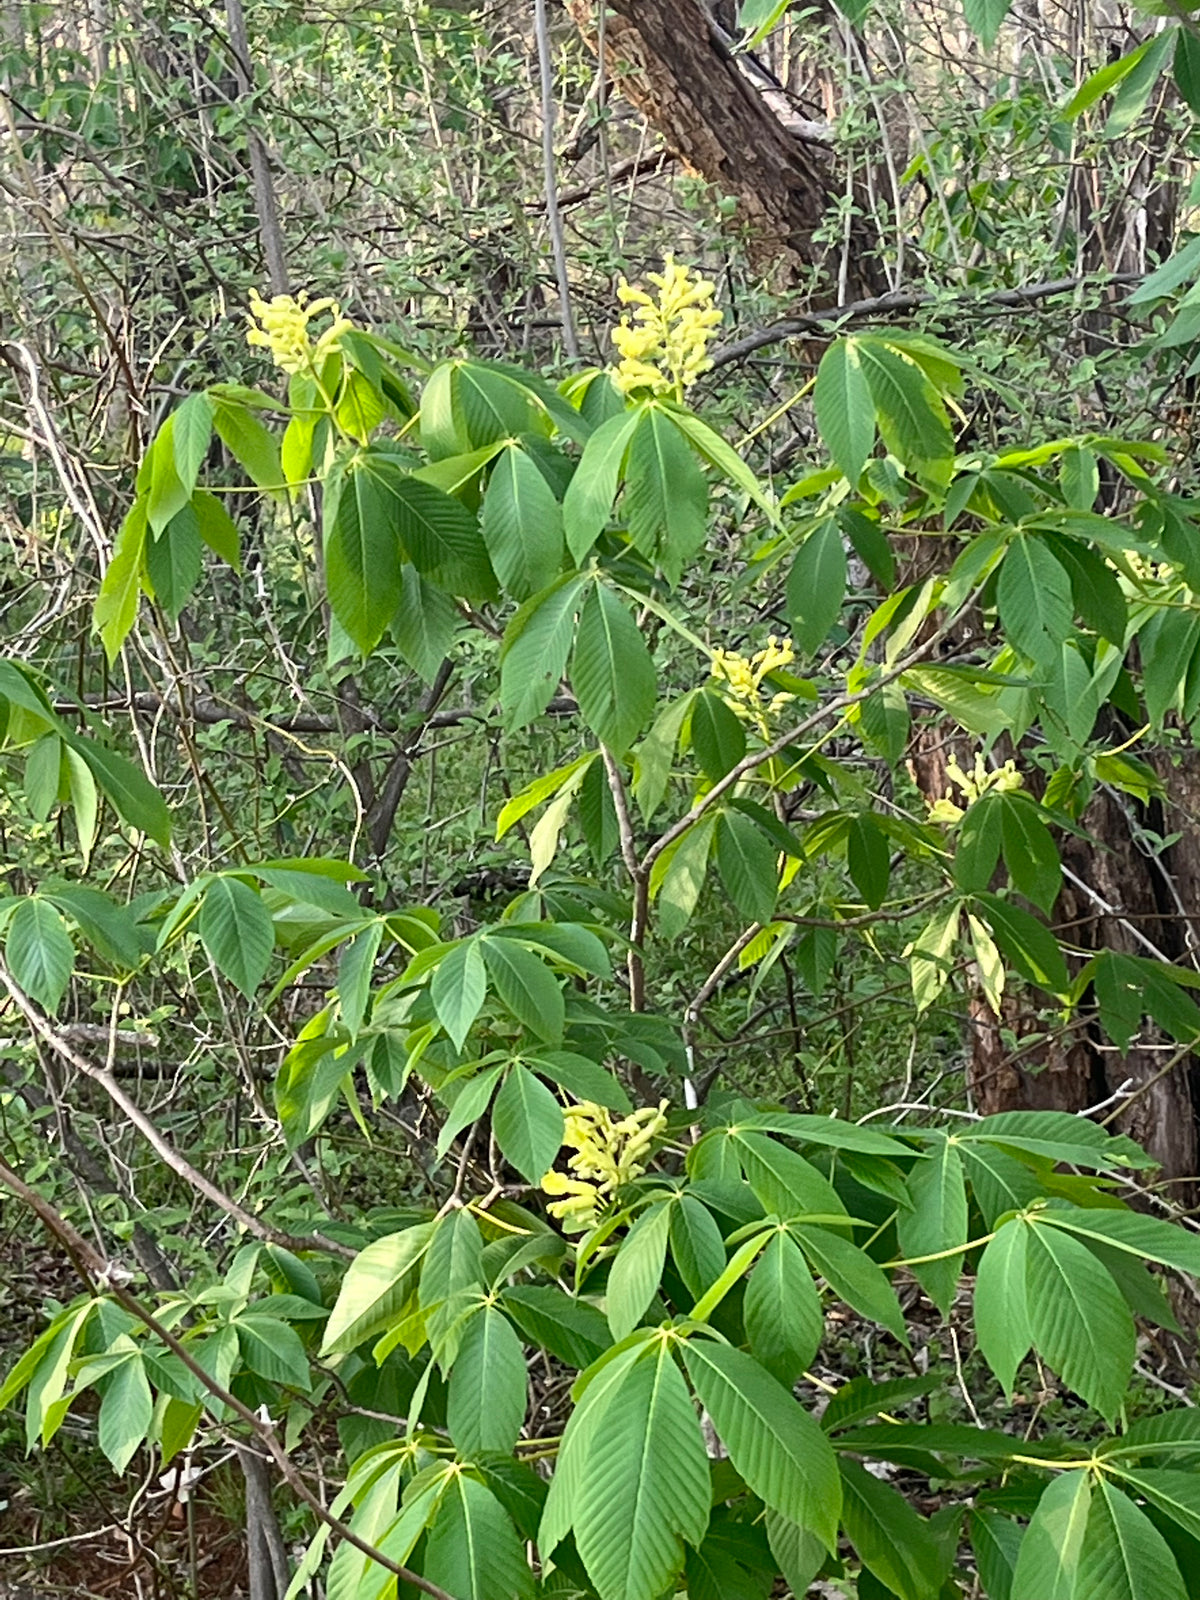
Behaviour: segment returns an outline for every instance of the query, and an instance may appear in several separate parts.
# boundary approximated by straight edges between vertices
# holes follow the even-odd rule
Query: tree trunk
[[[737,222],[745,229],[752,261],[793,283],[812,278],[813,269],[825,269],[836,284],[842,250],[846,256],[842,276],[844,290],[851,298],[879,293],[883,285],[873,257],[873,231],[856,218],[842,246],[820,236],[829,211],[843,196],[832,154],[794,119],[784,118],[747,74],[699,0],[610,0],[604,31],[604,70],[611,73],[615,88],[638,108],[681,161],[739,203]],[[596,24],[597,0],[565,0],[566,8],[592,50],[599,48]]]

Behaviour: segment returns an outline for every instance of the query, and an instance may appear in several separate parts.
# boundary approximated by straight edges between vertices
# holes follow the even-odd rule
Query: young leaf
[[[194,492],[199,471],[207,454],[211,440],[213,425],[213,406],[207,395],[201,392],[188,396],[175,411],[172,429],[174,469],[187,496]]]
[[[819,1297],[812,1275],[802,1254],[788,1233],[776,1232],[749,1276],[744,1299],[745,1328],[752,1352],[773,1377],[789,1389],[814,1358],[824,1333],[824,1321]]]
[[[977,1343],[1008,1397],[1012,1395],[1018,1367],[1029,1351],[1033,1340],[1027,1297],[1027,1225],[1018,1219],[1007,1221],[987,1246],[980,1261],[975,1281],[974,1306]]]
[[[544,476],[526,452],[514,444],[503,450],[494,466],[483,503],[482,532],[493,569],[503,589],[521,601],[544,589],[556,577],[563,560],[562,510]]]
[[[141,589],[141,573],[148,528],[146,501],[139,497],[124,519],[114,544],[112,557],[104,573],[93,609],[93,623],[102,640],[110,665],[114,662],[135,621]]]

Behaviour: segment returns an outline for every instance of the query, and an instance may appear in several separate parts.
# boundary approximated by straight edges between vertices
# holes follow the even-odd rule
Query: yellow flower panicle
[[[1013,760],[1006,761],[1002,767],[990,770],[985,767],[982,754],[977,752],[973,770],[970,774],[963,771],[956,758],[951,759],[947,767],[947,775],[960,792],[965,803],[961,806],[954,801],[950,788],[944,797],[934,802],[929,809],[930,820],[950,824],[956,823],[964,816],[966,808],[988,791],[1012,792],[1023,787],[1023,777],[1016,769]]]
[[[328,296],[311,302],[303,291],[297,296],[277,295],[265,302],[255,289],[250,291],[249,331],[246,336],[248,346],[267,348],[277,367],[290,375],[319,372],[321,364],[343,333],[354,327],[350,320],[342,316],[338,303]],[[312,320],[327,312],[331,314],[331,324],[313,342],[309,327]]]
[[[564,1119],[564,1144],[573,1152],[566,1162],[573,1176],[550,1170],[540,1185],[544,1193],[558,1197],[547,1209],[569,1228],[583,1229],[593,1225],[606,1205],[618,1192],[646,1170],[644,1158],[653,1142],[666,1127],[666,1101],[657,1106],[640,1109],[623,1118],[614,1119],[607,1109],[592,1102],[582,1102],[570,1108]]]
[[[653,394],[674,394],[677,399],[711,366],[706,349],[714,331],[723,320],[723,313],[712,304],[716,285],[679,264],[668,253],[663,272],[646,274],[659,293],[652,295],[622,279],[617,292],[622,303],[635,309],[623,318],[611,337],[621,359],[612,377],[623,393],[646,389]]]
[[[765,705],[762,698],[762,684],[769,674],[792,664],[796,658],[791,638],[778,639],[775,635],[770,635],[764,648],[750,657],[718,647],[713,654],[711,673],[731,708],[742,720],[752,723],[765,739],[768,735],[769,722],[794,700],[794,694],[777,692]]]

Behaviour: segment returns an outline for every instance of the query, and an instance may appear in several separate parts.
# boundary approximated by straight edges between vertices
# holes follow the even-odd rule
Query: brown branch
[[[141,1301],[112,1276],[107,1265],[84,1237],[46,1200],[0,1160],[0,1182],[31,1209],[72,1258],[89,1290],[102,1288],[167,1346],[204,1388],[242,1421],[270,1454],[290,1488],[333,1533],[391,1573],[437,1600],[453,1600],[452,1596],[426,1578],[396,1562],[360,1536],[328,1510],[307,1485],[276,1436],[274,1425],[266,1422],[202,1368],[188,1349]]]
[[[975,307],[1019,308],[1090,285],[1095,287],[1126,286],[1141,282],[1146,275],[1138,273],[1085,274],[982,294],[944,296],[928,291],[913,290],[892,292],[789,318],[755,330],[741,338],[719,347],[712,355],[711,369],[717,369],[743,359],[760,349],[806,333],[828,335],[832,325],[909,312],[931,305],[942,305],[960,312]]]
[[[351,1260],[357,1252],[322,1234],[298,1237],[275,1229],[245,1209],[193,1166],[167,1139],[126,1092],[110,1070],[91,1062],[69,1043],[0,962],[0,980],[38,1037],[74,1070],[97,1083],[154,1150],[163,1163],[255,1237],[293,1251],[324,1251]]]

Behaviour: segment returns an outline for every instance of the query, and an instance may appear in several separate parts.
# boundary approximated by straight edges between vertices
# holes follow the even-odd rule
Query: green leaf
[[[900,1211],[897,1222],[898,1244],[907,1258],[938,1254],[965,1244],[968,1237],[968,1212],[962,1160],[957,1145],[944,1135],[933,1142],[926,1157],[915,1164],[907,1180],[911,1206]],[[948,1317],[963,1265],[963,1255],[956,1253],[939,1260],[914,1264],[912,1271],[944,1317]]]
[[[978,893],[976,900],[999,947],[1023,978],[1053,994],[1065,994],[1071,985],[1060,947],[1048,930],[1028,913],[990,893]]]
[[[141,831],[165,847],[170,841],[170,817],[161,793],[146,777],[143,772],[124,757],[88,738],[68,732],[64,741],[85,761],[106,797],[127,825]]]
[[[240,540],[236,525],[216,495],[197,490],[192,497],[192,506],[196,516],[198,531],[203,542],[220,558],[236,571],[241,571]]]
[[[1135,69],[1146,54],[1153,39],[1148,39],[1135,49],[1114,61],[1110,62],[1087,78],[1063,108],[1061,115],[1064,121],[1072,121],[1117,87]]]
[[[63,761],[63,741],[56,731],[45,735],[30,747],[26,759],[24,778],[24,791],[31,811],[38,822],[44,823],[58,800]]]
[[[703,689],[693,697],[690,724],[690,735],[693,749],[704,773],[715,783],[724,777],[745,756],[746,742],[744,725],[721,696]]]
[[[1085,1600],[1077,1591],[1080,1552],[1088,1521],[1092,1496],[1089,1475],[1082,1471],[1071,1471],[1054,1478],[1043,1492],[1020,1547],[1013,1576],[1010,1600],[1077,1600]]]
[[[534,1583],[521,1540],[503,1507],[490,1490],[464,1473],[451,1474],[427,1535],[422,1575],[460,1600],[525,1600],[533,1595]]]
[[[293,1327],[275,1317],[248,1312],[240,1315],[234,1320],[243,1361],[249,1370],[271,1382],[287,1384],[306,1392],[311,1388],[309,1362],[299,1335]]]
[[[842,532],[835,518],[826,518],[811,532],[800,549],[788,577],[786,589],[786,607],[795,643],[806,655],[815,655],[825,642],[840,613],[846,590],[847,566]]]
[[[501,453],[493,468],[483,504],[482,533],[493,568],[502,587],[517,599],[525,599],[550,585],[561,567],[564,552],[562,510],[543,474],[522,448],[512,444]]]
[[[922,1519],[894,1487],[877,1479],[856,1462],[843,1458],[840,1463],[844,1494],[842,1517],[846,1531],[864,1565],[902,1600],[935,1600],[949,1565],[928,1522]]]
[[[443,1126],[436,1146],[439,1157],[444,1155],[455,1138],[468,1126],[482,1116],[490,1101],[498,1079],[505,1069],[505,1062],[499,1063],[473,1076],[458,1087],[451,1104],[450,1114]],[[450,1099],[449,1092],[444,1092],[443,1098]]]
[[[274,922],[260,896],[236,877],[219,876],[212,880],[205,892],[198,921],[198,930],[205,949],[220,972],[248,998],[253,996],[266,974],[274,947]]]
[[[875,441],[876,425],[871,391],[863,370],[856,340],[842,337],[831,344],[820,361],[813,396],[815,415],[822,440],[852,487],[857,485]]]
[[[322,1357],[348,1351],[385,1330],[411,1293],[414,1271],[428,1250],[434,1229],[433,1223],[422,1223],[372,1242],[357,1255],[347,1270],[326,1327],[321,1348]]]
[[[1018,1218],[1005,1223],[988,1244],[979,1263],[975,1282],[974,1303],[977,1343],[1010,1400],[1018,1367],[1029,1351],[1033,1341],[1027,1293],[1028,1225]]]
[[[694,911],[704,884],[717,821],[716,817],[710,813],[682,835],[666,866],[657,897],[659,924],[663,938],[673,940],[684,930]]]
[[[997,605],[1006,636],[1013,645],[1038,665],[1047,665],[1054,659],[1071,631],[1074,607],[1069,574],[1042,540],[1022,534],[1010,544],[1000,569],[996,592]]]
[[[544,1347],[558,1359],[579,1370],[587,1368],[610,1346],[609,1327],[601,1312],[586,1302],[573,1298],[556,1286],[522,1284],[504,1289],[502,1303],[530,1342]]]
[[[985,1595],[991,1600],[1011,1600],[1013,1578],[1023,1536],[1020,1528],[1012,1519],[988,1510],[976,1508],[971,1511],[969,1521],[972,1548]]]
[[[195,489],[197,477],[209,449],[213,427],[213,405],[203,392],[190,395],[174,412],[172,433],[174,468],[186,495],[190,496]]]
[[[409,562],[401,566],[401,593],[398,605],[390,624],[391,634],[403,659],[427,683],[432,683],[451,648],[461,620],[461,615],[452,598],[426,579]]]
[[[278,493],[286,487],[281,465],[278,441],[245,405],[218,398],[214,406],[214,423],[217,433],[258,488],[269,493]]]
[[[685,566],[704,544],[707,531],[708,493],[706,482],[693,454],[672,415],[651,404],[642,413],[629,445],[623,506],[633,545],[677,584]]]
[[[1048,536],[1044,541],[1069,576],[1075,610],[1085,623],[1101,636],[1119,646],[1123,644],[1128,624],[1128,606],[1114,571],[1092,550],[1077,540]]]
[[[614,1341],[621,1341],[639,1324],[659,1286],[662,1277],[670,1228],[672,1205],[661,1202],[642,1213],[618,1248],[609,1277],[607,1293],[607,1318]]]
[[[772,523],[779,527],[779,514],[773,502],[765,492],[752,471],[735,450],[697,415],[684,407],[672,405],[668,409],[676,426],[687,436],[698,453],[727,478],[761,509]]]
[[[699,1299],[726,1267],[726,1252],[723,1238],[711,1212],[695,1197],[685,1192],[670,1207],[670,1242],[672,1256],[685,1285],[694,1300]]]
[[[501,1152],[531,1184],[537,1185],[553,1164],[562,1143],[563,1131],[563,1112],[551,1092],[519,1061],[510,1068],[493,1107],[492,1127]]]
[[[574,1517],[576,1546],[600,1600],[655,1600],[683,1569],[683,1540],[698,1548],[708,1525],[711,1494],[709,1465],[698,1419],[668,1342],[655,1340],[624,1375],[600,1415],[586,1447]]]
[[[812,1581],[820,1571],[826,1560],[826,1552],[822,1541],[813,1534],[771,1508],[767,1508],[764,1519],[771,1552],[794,1597],[806,1595]]]
[[[597,581],[591,586],[581,608],[571,667],[571,682],[585,723],[616,755],[624,754],[653,712],[658,678],[644,639],[631,613],[607,584]]]
[[[589,1058],[570,1051],[545,1051],[535,1056],[526,1056],[525,1060],[533,1070],[566,1090],[577,1100],[588,1100],[627,1115],[632,1109],[630,1098],[622,1085],[612,1073]]]
[[[1136,1470],[1120,1467],[1121,1479],[1195,1539],[1200,1539],[1200,1475],[1187,1471],[1167,1469]]]
[[[1168,607],[1159,611],[1139,633],[1138,640],[1143,672],[1143,689],[1148,717],[1155,728],[1160,727],[1165,713],[1178,705],[1200,637],[1200,617],[1191,609]]]
[[[1054,1163],[1063,1163],[1099,1170],[1127,1167],[1151,1167],[1157,1165],[1133,1141],[1122,1136],[1113,1137],[1097,1124],[1069,1113],[1047,1111],[1043,1112],[1005,1112],[981,1118],[957,1136],[964,1142],[983,1140]]]
[[[344,946],[339,960],[337,988],[342,1021],[352,1038],[356,1037],[361,1027],[369,1000],[371,983],[384,930],[383,921],[378,921],[356,935]]]
[[[990,49],[994,45],[1000,29],[1011,8],[1012,0],[964,0],[964,15],[968,25],[985,46]]]
[[[57,910],[43,898],[27,897],[20,901],[8,925],[5,946],[5,957],[13,977],[18,985],[49,1013],[56,1012],[74,970],[75,950],[67,929]]]
[[[890,847],[887,836],[872,812],[858,813],[851,818],[847,836],[847,863],[852,881],[871,910],[877,909],[885,899],[890,879]]]
[[[1138,53],[1138,59],[1124,78],[1114,97],[1111,111],[1104,128],[1104,137],[1109,139],[1121,137],[1140,117],[1166,64],[1173,45],[1172,30],[1164,29],[1148,41],[1145,50]]]
[[[454,1444],[461,1455],[471,1457],[487,1451],[510,1455],[520,1433],[527,1406],[527,1378],[523,1348],[507,1317],[491,1306],[485,1306],[467,1325],[448,1384],[447,1422]]]
[[[479,943],[476,939],[467,939],[451,949],[434,970],[430,986],[430,992],[436,1014],[457,1051],[461,1051],[465,1040],[485,1000],[487,984],[487,972]]]
[[[767,923],[773,917],[778,886],[777,848],[753,822],[738,810],[729,809],[721,812],[716,829],[716,861],[722,882],[738,912],[750,922]]]
[[[1061,890],[1062,874],[1059,853],[1047,826],[1034,802],[1022,793],[1002,793],[995,795],[995,808],[1000,820],[1000,840],[1011,884],[1049,916]]]
[[[148,527],[145,498],[138,498],[124,519],[114,544],[112,557],[104,573],[93,609],[93,624],[103,642],[110,666],[114,662],[135,621],[141,590],[141,574]]]
[[[514,1017],[535,1035],[551,1044],[561,1043],[565,1016],[565,1006],[561,988],[546,964],[522,945],[510,939],[485,937],[480,941],[486,966],[497,995]]]
[[[346,469],[326,547],[326,586],[333,613],[364,656],[370,653],[379,642],[393,618],[401,598],[401,552],[397,506],[392,475],[380,472],[364,450],[352,457]]]
[[[1148,1517],[1120,1490],[1101,1475],[1094,1490],[1079,1556],[1076,1595],[1087,1600],[1189,1600],[1169,1545]]]
[[[564,498],[562,510],[566,543],[575,562],[580,565],[609,521],[620,482],[628,448],[642,415],[642,408],[635,408],[608,419],[597,428],[588,440]]]
[[[730,1131],[729,1140],[736,1150],[747,1180],[756,1197],[767,1212],[785,1220],[807,1214],[825,1216],[844,1214],[844,1205],[833,1186],[820,1170],[793,1150],[763,1133],[739,1127]]]
[[[112,1371],[106,1382],[97,1423],[97,1443],[119,1476],[124,1473],[134,1453],[148,1433],[153,1416],[153,1399],[140,1352],[131,1355]]]
[[[1132,1315],[1113,1278],[1090,1250],[1071,1234],[1040,1224],[1029,1224],[1027,1244],[1027,1290],[1030,1326],[1037,1349],[1066,1384],[1112,1422],[1125,1399],[1134,1360],[1136,1339]]]
[[[1152,1261],[1200,1278],[1200,1236],[1173,1222],[1127,1210],[1073,1208],[1067,1209],[1047,1209],[1039,1215],[1039,1225],[1045,1223],[1083,1238],[1109,1245],[1142,1261]]]
[[[174,442],[175,417],[171,415],[162,425],[148,451],[137,481],[139,491],[145,486],[147,519],[150,532],[157,536],[189,499],[190,491],[181,480],[176,468]]]
[[[798,1225],[791,1230],[813,1266],[826,1280],[836,1295],[857,1311],[885,1327],[907,1348],[908,1338],[904,1317],[893,1287],[878,1264],[848,1240],[826,1229],[808,1225]]]
[[[824,1323],[819,1294],[802,1252],[786,1232],[774,1234],[747,1281],[743,1310],[746,1332],[752,1352],[773,1377],[789,1389],[814,1358],[824,1334]]]
[[[202,545],[198,517],[190,502],[181,508],[157,537],[146,545],[146,573],[157,600],[172,622],[176,621],[199,581],[202,565]]]
[[[1173,61],[1173,74],[1176,86],[1182,98],[1194,114],[1200,115],[1200,40],[1186,25],[1175,29],[1175,49]]]
[[[920,366],[902,354],[893,343],[876,334],[856,338],[859,359],[871,392],[881,434],[890,452],[907,465],[947,478],[954,453],[954,439],[939,397]]]
[[[509,728],[521,728],[543,712],[556,691],[565,669],[575,630],[576,615],[586,579],[570,575],[525,603],[508,624],[501,653],[501,703]]]
[[[740,1476],[764,1503],[821,1539],[829,1550],[835,1549],[841,1501],[836,1458],[824,1433],[787,1390],[752,1357],[730,1347],[694,1337],[684,1345],[684,1357],[690,1378]]]

